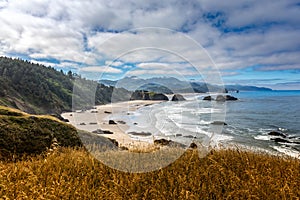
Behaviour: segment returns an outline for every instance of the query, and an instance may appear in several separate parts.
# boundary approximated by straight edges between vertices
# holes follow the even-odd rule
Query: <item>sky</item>
[[[133,0],[26,0],[0,0],[0,56],[17,57],[56,68],[65,71],[71,70],[93,79],[117,79],[127,76],[174,76],[189,80],[197,80],[201,78],[210,83],[219,83],[263,86],[277,89],[300,90],[300,1],[292,0],[253,0],[249,1],[231,0],[222,1],[216,0]]]

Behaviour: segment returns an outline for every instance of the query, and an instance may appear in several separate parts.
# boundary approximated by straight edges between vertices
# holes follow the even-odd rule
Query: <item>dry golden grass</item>
[[[208,156],[200,159],[196,150],[189,150],[177,161],[165,168],[153,172],[136,174],[117,171],[104,165],[82,150],[74,150],[70,148],[64,148],[46,157],[40,156],[13,163],[0,162],[0,198],[5,199],[300,199],[300,161],[295,159],[235,150],[224,150],[212,151]]]

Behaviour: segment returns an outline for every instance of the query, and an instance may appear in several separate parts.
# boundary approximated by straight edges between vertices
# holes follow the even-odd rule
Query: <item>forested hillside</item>
[[[93,104],[101,104],[111,102],[112,91],[118,94],[113,96],[118,100],[129,99],[130,93],[123,89],[115,89],[112,87],[108,87],[89,80],[84,79],[71,73],[67,75],[62,72],[60,72],[51,67],[47,67],[39,64],[35,64],[19,59],[15,59],[4,57],[0,57],[0,105],[3,105],[16,108],[30,113],[43,114],[61,113],[63,111],[70,111],[72,108],[72,97],[74,84],[76,85],[77,91],[75,96],[76,102],[76,109],[88,107]],[[95,101],[91,102],[89,97],[84,96],[84,94],[89,94],[94,93],[95,97]],[[91,91],[91,85],[94,85],[94,91]]]

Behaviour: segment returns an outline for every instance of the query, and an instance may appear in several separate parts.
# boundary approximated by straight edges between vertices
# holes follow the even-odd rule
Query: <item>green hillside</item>
[[[5,57],[0,57],[0,105],[3,105],[19,109],[29,113],[40,114],[45,114],[60,113],[64,111],[70,111],[72,108],[72,98],[74,85],[75,85],[77,92],[73,99],[76,99],[76,109],[92,106],[94,104],[101,104],[111,102],[111,97],[113,92],[117,94],[116,100],[129,99],[130,93],[123,89],[116,89],[99,84],[93,81],[87,80],[71,73],[65,74],[54,69],[54,68],[32,63],[18,59],[14,59]],[[92,93],[95,95],[95,101],[91,102],[90,98],[86,98],[84,95]]]
[[[19,157],[25,155],[34,155],[39,154],[46,151],[51,145],[55,140],[59,146],[70,147],[77,147],[82,146],[81,142],[76,129],[70,125],[62,122],[53,117],[49,116],[30,115],[15,109],[0,106],[0,158],[6,158]]]

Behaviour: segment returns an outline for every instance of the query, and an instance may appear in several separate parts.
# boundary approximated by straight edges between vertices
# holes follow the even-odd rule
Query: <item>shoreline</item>
[[[160,103],[165,101],[143,100],[134,100],[130,101],[120,102],[94,106],[91,110],[71,112],[62,113],[61,116],[65,119],[69,120],[69,124],[73,125],[77,129],[86,131],[91,132],[99,130],[97,132],[106,131],[110,131],[105,134],[94,133],[98,135],[106,137],[111,139],[115,139],[120,145],[128,148],[143,147],[148,147],[154,144],[145,141],[141,141],[133,139],[130,135],[125,132],[131,127],[124,122],[120,119],[115,119],[110,122],[110,117],[124,115],[128,115],[133,112],[141,108],[146,106]]]
[[[136,134],[128,134],[128,132],[132,123],[128,124],[124,123],[120,123],[122,116],[126,118],[127,113],[133,112],[145,106],[149,105],[158,104],[165,101],[137,100],[132,101],[128,101],[95,106],[96,108],[82,112],[63,113],[62,116],[70,121],[69,123],[76,127],[78,129],[84,130],[90,132],[100,129],[104,131],[110,131],[114,134],[97,134],[95,135],[103,136],[107,138],[114,139],[119,143],[119,146],[123,146],[130,149],[138,147],[152,147],[154,144],[154,142],[149,136],[147,130],[144,132],[139,132]],[[275,142],[270,139],[265,143],[258,139],[254,138],[258,145],[253,145],[246,143],[239,143],[239,139],[236,135],[237,141],[231,141],[232,139],[223,141],[218,139],[213,141],[212,147],[220,146],[224,148],[230,148],[233,146],[246,146],[246,149],[251,149],[252,151],[256,149],[259,151],[264,151],[271,154],[281,155],[285,155],[300,159],[300,153],[292,148],[287,147],[281,143]],[[224,133],[216,136],[230,136],[235,137],[228,133]],[[113,119],[117,124],[109,124],[109,118]],[[257,135],[263,135],[263,133],[258,132]],[[150,138],[145,140],[141,136],[145,136],[145,138]],[[86,125],[79,125],[84,122]],[[272,130],[268,130],[265,134],[267,136],[267,132]],[[70,116],[71,113],[74,116]]]

